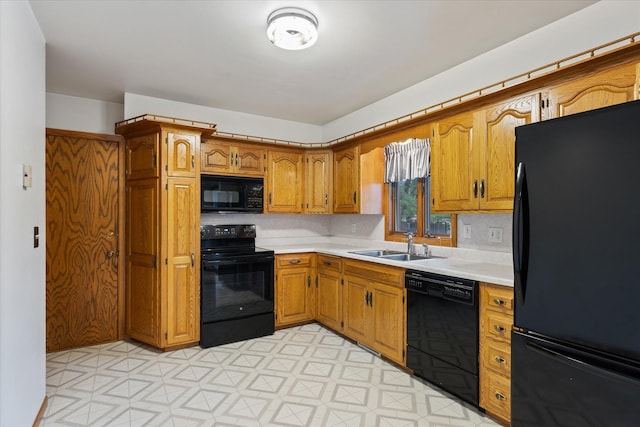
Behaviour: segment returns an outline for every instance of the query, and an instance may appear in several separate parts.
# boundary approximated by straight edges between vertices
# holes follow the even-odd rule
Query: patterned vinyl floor
[[[414,378],[372,354],[316,324],[276,331],[275,335],[207,349],[196,347],[165,353],[137,343],[125,341],[55,353],[47,355],[47,392],[49,403],[41,426],[351,426],[494,426],[498,425],[473,408]]]

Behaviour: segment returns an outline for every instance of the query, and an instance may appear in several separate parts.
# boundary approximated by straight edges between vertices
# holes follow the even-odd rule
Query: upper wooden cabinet
[[[329,150],[324,150],[320,151],[306,151],[305,156],[306,175],[305,180],[306,185],[305,192],[305,205],[304,209],[305,213],[314,214],[326,214],[331,213],[333,197],[332,192],[332,176],[333,162],[332,164],[333,153]]]
[[[360,176],[359,165],[360,161],[359,154],[359,146],[348,147],[334,152],[333,189],[334,198],[333,213],[359,213],[360,205],[360,197],[359,193],[360,187]]]
[[[126,140],[125,147],[126,179],[135,179],[154,178],[159,176],[159,173],[157,164],[159,160],[159,133],[154,133],[135,137]]]
[[[515,127],[539,120],[539,95],[535,94],[510,100],[479,110],[464,113],[438,122],[432,152],[432,206],[434,211],[456,212],[467,211],[507,211],[512,209],[514,192]]]
[[[550,88],[545,99],[544,119],[559,117],[626,102],[636,99],[639,88],[640,64],[631,63],[584,77],[569,81]]]
[[[228,175],[259,176],[264,176],[265,172],[266,153],[266,149],[254,145],[242,144],[231,144],[226,141],[214,139],[206,139],[201,145],[201,173]]]
[[[271,149],[268,152],[268,157],[267,178],[265,183],[266,189],[265,196],[267,200],[266,211],[270,213],[303,213],[304,184],[303,154],[302,150]]]
[[[196,177],[196,150],[197,144],[196,139],[196,135],[190,135],[172,132],[167,134],[166,139],[168,153],[166,157],[167,161],[167,175],[173,177],[188,177],[192,178]]]

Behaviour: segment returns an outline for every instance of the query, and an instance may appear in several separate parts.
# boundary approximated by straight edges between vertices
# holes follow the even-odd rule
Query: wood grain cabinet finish
[[[515,127],[540,120],[540,94],[534,94],[513,99],[476,111],[468,112],[440,121],[437,126],[437,132],[433,146],[432,197],[433,211],[459,212],[470,211],[510,211],[513,207],[515,165]]]
[[[305,213],[314,214],[328,214],[332,212],[333,199],[332,188],[332,173],[333,165],[332,160],[333,156],[331,150],[324,150],[320,151],[307,151],[305,154],[305,165],[306,169],[305,180],[305,209]]]
[[[297,254],[277,255],[275,262],[275,295],[276,317],[276,327],[286,326],[314,320],[315,288],[315,254],[309,253]]]
[[[342,330],[343,307],[342,300],[342,258],[323,254],[317,254],[317,260],[316,303],[316,313],[315,317],[317,321],[334,330],[341,332]]]
[[[333,213],[359,213],[360,205],[360,195],[359,146],[348,147],[334,152],[333,181]]]
[[[595,73],[589,76],[574,79],[550,88],[545,98],[543,119],[560,117],[630,101],[637,99],[639,90],[640,64],[632,63]]]
[[[202,141],[201,148],[201,173],[210,174],[254,176],[264,176],[266,167],[266,150],[258,146],[247,144],[232,144],[226,141],[214,139],[208,139]]]
[[[272,213],[303,213],[304,186],[303,152],[300,150],[283,150],[269,149],[268,154],[267,179],[265,183],[266,189],[265,195],[267,199],[266,208],[267,212]]]
[[[511,392],[510,384],[511,372],[511,330],[513,323],[513,288],[486,283],[480,283],[480,406],[493,416],[508,424],[510,420]]]
[[[406,292],[404,288],[404,269],[348,259],[344,259],[343,314],[344,323],[343,334],[369,347],[395,362],[404,366],[406,362],[405,357],[406,335],[406,317],[405,302]]]
[[[141,120],[116,127],[116,133],[122,134],[126,141],[126,204],[125,208],[126,228],[125,252],[126,258],[125,313],[125,332],[130,337],[162,349],[170,349],[196,344],[199,340],[200,293],[199,260],[199,214],[200,136],[203,130],[195,127],[173,126],[151,120]]]

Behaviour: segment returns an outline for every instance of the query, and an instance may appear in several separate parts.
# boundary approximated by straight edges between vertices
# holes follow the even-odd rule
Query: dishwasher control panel
[[[452,300],[463,303],[476,305],[477,301],[476,296],[477,281],[452,277],[419,271],[411,270],[405,271],[405,287],[408,291],[412,291],[443,299]]]

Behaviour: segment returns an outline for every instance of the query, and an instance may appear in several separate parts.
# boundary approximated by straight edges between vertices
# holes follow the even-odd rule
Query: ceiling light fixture
[[[307,48],[311,46],[316,42],[318,35],[317,27],[318,23],[317,18],[309,12],[299,8],[289,7],[278,9],[270,14],[267,21],[268,26],[267,33],[269,40],[275,45],[281,48],[289,50],[299,50]]]

